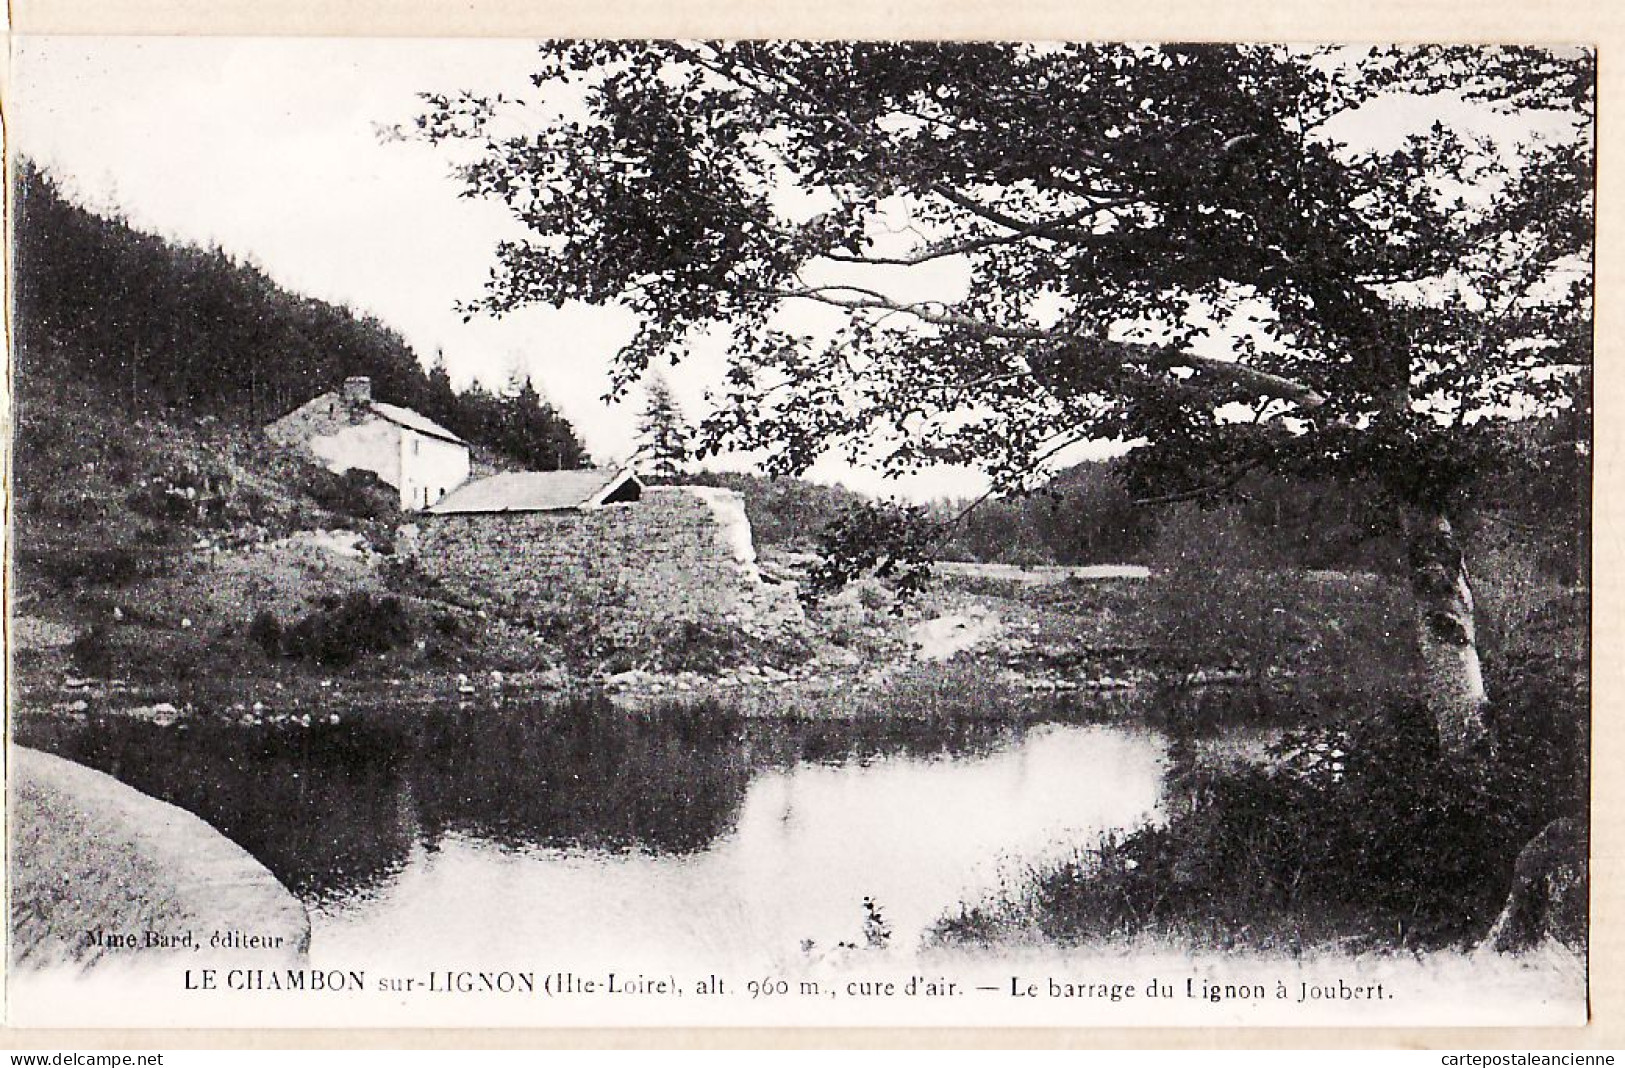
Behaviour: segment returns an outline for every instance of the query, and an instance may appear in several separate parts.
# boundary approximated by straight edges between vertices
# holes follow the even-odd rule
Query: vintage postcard
[[[7,1022],[14,1027],[387,1026],[1578,1026],[1588,1020],[1592,377],[1596,52],[1583,46],[32,36],[13,41],[8,111],[11,387]]]

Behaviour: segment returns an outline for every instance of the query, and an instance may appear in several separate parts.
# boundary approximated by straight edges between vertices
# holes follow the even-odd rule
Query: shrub
[[[194,514],[196,510],[195,502],[188,499],[181,490],[172,483],[164,480],[155,480],[126,494],[125,503],[134,513],[148,518],[173,522],[183,520]]]
[[[383,520],[398,515],[398,493],[371,472],[353,468],[340,476],[316,465],[308,468],[304,482],[304,491],[320,507],[337,515],[360,520]]]
[[[165,521],[156,521],[145,525],[135,533],[137,540],[142,547],[161,548],[175,546],[190,540],[192,536],[189,532],[177,523]]]
[[[323,599],[321,607],[284,629],[268,612],[258,613],[250,627],[250,637],[271,655],[313,662],[326,667],[350,666],[362,656],[382,653],[412,640],[412,632],[401,602],[393,596],[377,598],[361,591],[342,597],[331,595]]]
[[[932,558],[940,528],[925,507],[889,501],[866,501],[848,507],[818,533],[819,559],[811,566],[800,592],[803,602],[809,604],[837,591],[850,582],[866,575],[888,582],[900,597],[912,596],[922,590],[930,579]]]
[[[247,630],[247,637],[269,656],[281,656],[282,627],[274,615],[266,610],[262,610],[254,616]]]
[[[32,565],[36,572],[62,589],[78,586],[124,586],[144,576],[160,572],[163,566],[160,558],[150,551],[122,545],[110,545],[101,547],[34,551],[23,556],[24,562]]]
[[[1205,943],[1258,945],[1267,948],[1348,937],[1434,946],[1482,937],[1505,899],[1518,849],[1553,818],[1585,812],[1583,740],[1567,724],[1583,722],[1583,709],[1560,691],[1533,682],[1502,695],[1495,722],[1505,726],[1496,756],[1459,761],[1441,755],[1428,714],[1417,705],[1400,705],[1363,720],[1290,733],[1273,747],[1271,765],[1205,772],[1176,746],[1171,754],[1169,823],[1106,839],[1078,859],[1043,874],[1036,881],[1035,908],[1040,928],[1062,941],[1154,932]]]
[[[77,669],[90,676],[105,676],[110,673],[114,660],[114,651],[110,633],[102,623],[91,625],[75,637],[67,648],[69,656]]]
[[[142,479],[141,484],[125,495],[125,504],[135,513],[163,524],[189,523],[206,526],[219,526],[226,522],[229,505],[227,490],[231,483],[230,477],[221,470],[181,463],[164,474]],[[115,440],[113,447],[116,452],[122,445]]]
[[[749,655],[748,644],[738,631],[689,620],[674,621],[652,637],[650,653],[657,667],[665,670],[710,673],[741,664]]]

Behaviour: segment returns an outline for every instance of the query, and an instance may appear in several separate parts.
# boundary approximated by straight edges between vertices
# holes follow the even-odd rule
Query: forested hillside
[[[380,321],[343,307],[290,292],[220,248],[202,248],[141,232],[120,217],[105,218],[74,203],[51,175],[24,161],[16,171],[14,249],[14,343],[24,404],[34,379],[63,373],[101,388],[130,410],[173,408],[239,425],[259,427],[354,374],[371,376],[378,398],[420,411],[463,436],[528,469],[578,468],[588,461],[572,427],[526,382],[517,382],[501,397],[477,387],[459,394],[438,362],[428,373],[403,339]]]

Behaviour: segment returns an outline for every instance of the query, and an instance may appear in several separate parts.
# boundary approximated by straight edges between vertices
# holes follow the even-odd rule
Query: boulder
[[[1588,873],[1588,842],[1585,825],[1575,818],[1565,817],[1553,820],[1521,850],[1515,863],[1512,887],[1505,906],[1478,949],[1504,953],[1528,950],[1549,938],[1576,950],[1584,947],[1587,939],[1589,886]]]

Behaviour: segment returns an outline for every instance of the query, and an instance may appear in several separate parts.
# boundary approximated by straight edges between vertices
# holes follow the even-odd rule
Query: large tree
[[[1469,581],[1451,520],[1475,474],[1505,438],[1496,425],[1534,414],[1562,394],[1564,372],[1588,362],[1592,62],[1589,54],[1521,49],[1293,49],[1265,46],[567,42],[543,45],[531,89],[520,95],[432,97],[419,125],[427,138],[475,138],[481,151],[464,173],[470,194],[503,200],[533,236],[503,245],[484,307],[498,313],[536,302],[617,304],[636,312],[641,326],[616,361],[623,387],[705,338],[728,345],[732,369],[705,431],[711,448],[765,449],[780,470],[800,470],[832,447],[858,452],[895,471],[939,462],[979,465],[1002,487],[1019,489],[1074,442],[1103,438],[1139,444],[1130,468],[1147,496],[1202,496],[1258,468],[1355,476],[1377,486],[1407,537],[1428,698],[1447,749],[1464,752],[1485,739],[1484,694]],[[1445,122],[1396,140],[1370,122],[1398,101],[1451,113],[1502,114],[1522,147]]]

